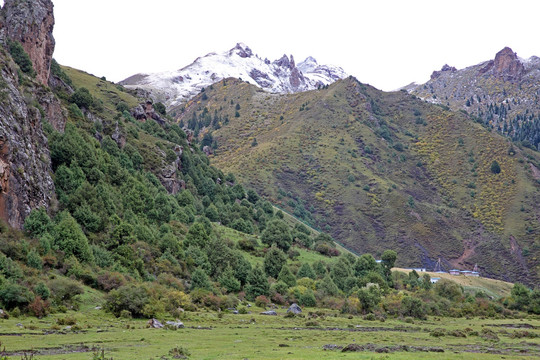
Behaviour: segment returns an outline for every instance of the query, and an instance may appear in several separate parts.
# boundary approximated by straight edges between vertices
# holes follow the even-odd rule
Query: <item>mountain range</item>
[[[431,81],[395,92],[382,92],[349,76],[339,67],[320,65],[311,57],[297,65],[291,55],[275,61],[263,60],[242,43],[222,54],[207,54],[181,70],[159,74],[136,75],[116,85],[53,62],[52,1],[22,2],[11,0],[1,9],[0,42],[6,51],[0,54],[0,131],[0,217],[13,228],[22,228],[31,211],[40,208],[49,215],[68,210],[88,235],[98,242],[106,240],[118,219],[111,217],[117,208],[137,226],[132,207],[138,208],[137,216],[168,220],[173,215],[159,213],[175,195],[191,191],[197,199],[187,213],[178,210],[177,218],[185,221],[215,203],[208,216],[232,227],[239,205],[231,193],[235,177],[268,200],[310,225],[328,233],[352,251],[380,256],[387,248],[399,251],[398,265],[432,267],[439,258],[445,267],[471,268],[476,264],[485,275],[537,284],[540,274],[540,211],[540,156],[537,151],[539,132],[538,85],[540,81],[540,60],[535,57],[525,60],[506,47],[492,59],[460,71],[448,65],[433,73]],[[161,195],[159,204],[147,215],[139,203],[128,204],[121,194],[134,190],[126,181],[140,182]],[[117,205],[105,207],[96,200],[88,205],[92,190],[106,180]],[[245,202],[245,214],[252,225],[237,228],[256,233],[263,222],[256,219]],[[133,192],[128,201],[141,198]],[[217,191],[223,199],[214,199]]]
[[[403,88],[411,93],[429,102],[448,106],[453,110],[466,112],[472,115],[476,120],[516,141],[522,142],[527,146],[538,149],[540,141],[540,104],[539,100],[540,90],[540,58],[536,56],[525,59],[521,58],[508,46],[495,54],[494,58],[460,70],[445,64],[440,71],[434,71],[429,81],[424,84],[411,84]]]
[[[211,163],[224,171],[232,172],[278,206],[331,235],[338,241],[357,253],[369,252],[380,255],[385,248],[396,249],[401,255],[398,261],[399,265],[432,268],[439,257],[445,268],[472,269],[476,263],[484,275],[533,282],[538,278],[538,213],[540,166],[538,153],[512,144],[509,140],[477,123],[466,113],[452,111],[445,106],[431,104],[403,91],[384,93],[349,77],[317,90],[286,95],[272,94],[238,79],[224,79],[186,103],[183,112],[178,111],[177,121],[189,131],[193,131],[207,145]],[[491,170],[495,162],[500,169]]]
[[[291,93],[312,90],[329,84],[339,79],[345,78],[347,74],[339,67],[328,65],[320,65],[313,57],[309,57],[297,65],[293,56],[283,55],[280,59],[273,61],[259,57],[245,44],[238,43],[234,48],[222,53],[211,53],[196,59],[193,63],[178,70],[151,74],[135,74],[119,83],[130,89],[137,88],[149,91],[152,98],[163,103],[169,107],[176,106],[188,100],[206,87],[225,78],[233,77],[245,80],[267,91],[274,93]]]

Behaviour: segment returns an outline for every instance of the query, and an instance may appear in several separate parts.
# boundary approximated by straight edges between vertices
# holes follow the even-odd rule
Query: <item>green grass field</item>
[[[147,320],[119,319],[87,305],[82,311],[50,316],[40,320],[33,318],[12,318],[0,321],[0,337],[8,359],[20,359],[24,352],[34,352],[34,359],[93,359],[93,348],[104,349],[106,359],[174,359],[169,352],[176,347],[187,349],[191,359],[387,359],[530,359],[540,357],[540,322],[538,318],[496,320],[492,319],[436,318],[414,322],[391,319],[384,321],[367,321],[357,316],[351,317],[327,310],[318,310],[319,315],[309,316],[310,309],[304,309],[304,316],[292,318],[285,318],[286,309],[277,309],[278,316],[265,316],[259,314],[263,309],[251,307],[252,314],[235,315],[231,313],[220,314],[213,312],[185,313],[182,319],[186,327],[178,330],[156,329],[147,327]],[[359,352],[343,352],[338,348],[355,343],[369,350]],[[58,319],[74,317],[77,323],[69,328],[64,325],[58,325]],[[436,337],[429,335],[437,329],[443,329],[447,332],[446,336]],[[458,337],[447,334],[455,330],[466,337]],[[324,350],[325,346],[336,345],[338,350]]]

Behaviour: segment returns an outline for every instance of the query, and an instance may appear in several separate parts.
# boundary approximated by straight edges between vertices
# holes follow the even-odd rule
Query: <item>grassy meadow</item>
[[[186,328],[176,330],[148,328],[146,319],[120,319],[105,313],[91,305],[79,311],[53,315],[43,319],[29,318],[12,318],[0,321],[0,337],[8,359],[18,359],[29,353],[34,353],[34,359],[103,359],[94,355],[95,349],[104,349],[105,359],[170,359],[186,357],[190,359],[386,359],[517,359],[538,358],[540,354],[540,319],[535,318],[495,320],[491,319],[440,318],[432,317],[425,321],[392,319],[368,321],[360,317],[343,315],[330,310],[304,309],[302,316],[285,317],[286,309],[277,309],[278,316],[259,315],[263,309],[254,306],[250,308],[251,314],[240,314],[208,312],[184,313],[182,320]],[[342,348],[352,344],[363,347],[362,351],[343,352]]]

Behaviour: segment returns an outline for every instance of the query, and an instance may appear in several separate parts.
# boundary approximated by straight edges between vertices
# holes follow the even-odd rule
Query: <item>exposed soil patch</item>
[[[536,329],[540,328],[539,326],[535,326],[527,323],[522,323],[524,324],[486,324],[486,326],[495,327],[518,328],[535,329]]]
[[[396,327],[392,328],[380,327],[361,327],[349,328],[315,327],[282,327],[273,329],[277,330],[297,330],[326,331],[334,331],[357,332],[377,332],[381,331],[394,332],[421,332],[422,330],[421,328],[411,327]]]
[[[0,352],[0,356],[22,356],[31,354],[34,355],[54,355],[74,353],[80,353],[89,352],[94,350],[94,348],[84,345],[70,345],[62,347],[47,348],[37,349],[21,350],[15,351],[8,351]]]
[[[350,344],[344,347],[341,351],[344,352],[360,352],[364,351],[380,353],[389,353],[401,351],[408,352],[436,352],[441,353],[445,351],[442,347],[433,347],[411,346],[406,345],[384,346],[378,346],[374,344],[367,344],[362,344],[364,345],[356,344]]]

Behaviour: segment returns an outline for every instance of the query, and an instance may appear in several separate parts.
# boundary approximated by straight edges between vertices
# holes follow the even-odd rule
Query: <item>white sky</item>
[[[274,60],[285,54],[293,54],[297,63],[311,54],[319,63],[338,65],[361,81],[384,90],[392,90],[414,81],[426,82],[433,70],[439,70],[445,63],[461,68],[490,59],[505,46],[509,46],[523,58],[540,54],[539,27],[540,1],[526,0],[499,1],[467,0],[440,1],[436,0],[344,0],[322,1],[273,0],[269,1],[213,0],[54,0],[56,24],[54,31],[56,42],[55,58],[62,64],[72,66],[117,82],[138,72],[154,72],[179,69],[191,63],[195,58],[211,52],[222,52],[231,48],[238,42],[244,42],[259,56]]]

